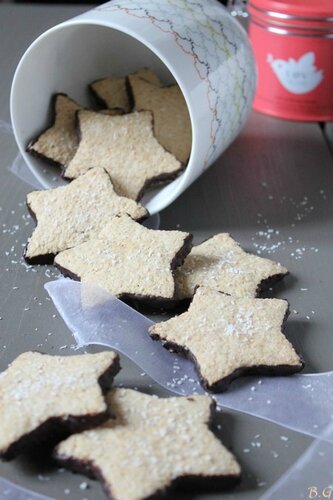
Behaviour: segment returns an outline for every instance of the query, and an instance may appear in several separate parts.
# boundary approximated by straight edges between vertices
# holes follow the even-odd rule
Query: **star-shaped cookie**
[[[192,139],[191,124],[188,109],[183,95],[178,85],[174,85],[166,87],[159,87],[141,78],[137,75],[129,76],[129,81],[134,101],[134,109],[139,111],[144,110],[148,110],[152,111],[154,120],[154,132],[157,139],[162,146],[184,164],[188,161],[191,149]]]
[[[178,299],[184,299],[191,298],[197,286],[204,286],[239,297],[255,297],[261,292],[263,288],[284,277],[289,272],[286,268],[271,260],[247,253],[240,246],[228,233],[220,233],[193,248],[181,267],[177,270],[175,275]]]
[[[192,236],[185,232],[152,230],[146,228],[124,215],[112,219],[104,228],[97,237],[87,242],[58,254],[55,259],[55,265],[66,275],[101,287],[120,298],[133,298],[144,301],[152,305],[172,300],[174,298],[175,286],[173,274],[173,270],[181,264],[190,249]]]
[[[113,389],[107,396],[108,402],[116,418],[93,430],[74,435],[58,445],[55,451],[56,458],[62,463],[72,469],[92,473],[101,480],[109,498],[117,500],[140,500],[163,494],[172,486],[183,483],[190,483],[214,487],[229,486],[237,481],[240,475],[240,467],[234,457],[220,442],[208,428],[211,415],[212,401],[206,396],[159,398],[128,389]]]
[[[37,221],[37,225],[27,245],[25,252],[25,259],[31,263],[43,263],[53,261],[54,255],[61,251],[78,245],[97,236],[112,217],[122,214],[127,214],[136,220],[144,220],[148,214],[147,210],[133,200],[118,196],[115,192],[108,173],[101,168],[96,167],[66,186],[62,186],[57,188],[43,191],[35,191],[28,194],[27,203],[29,210]]]
[[[167,321],[152,325],[149,330],[152,337],[163,341],[166,347],[171,347],[176,350],[182,351],[194,361],[204,386],[208,389],[215,391],[225,390],[231,381],[242,374],[289,374],[300,371],[303,367],[303,362],[283,333],[283,327],[288,311],[288,304],[286,300],[274,299],[240,298],[227,295],[205,287],[198,287],[188,311]]]
[[[111,351],[94,354],[89,354],[70,356],[52,356],[35,352],[26,352],[17,357],[7,370],[0,374],[0,412],[1,416],[0,437],[0,455],[6,459],[10,459],[26,449],[41,442],[48,441],[53,443],[65,438],[72,432],[79,432],[104,422],[108,417],[108,411],[103,393],[110,388],[113,377],[119,370],[119,364],[118,355]]]
[[[62,167],[66,166],[72,158],[78,145],[78,139],[76,129],[76,112],[82,108],[65,94],[58,93],[53,97],[53,110],[54,120],[52,126],[44,131],[35,139],[30,142],[27,147],[27,151],[37,156],[48,160]]]
[[[120,110],[125,113],[131,112],[132,105],[127,86],[126,76],[121,78],[107,78],[94,81],[89,86],[90,89],[100,103],[108,108]],[[135,74],[155,85],[160,85],[160,81],[157,75],[151,70],[147,68],[144,68],[135,73]]]
[[[138,112],[117,116],[111,116],[86,110],[78,111],[78,119],[81,139],[77,151],[65,171],[65,177],[72,179],[84,174],[91,168],[96,166],[103,167],[110,175],[117,194],[137,200],[141,198],[146,188],[154,183],[175,178],[182,169],[181,165],[174,156],[164,150],[153,135],[152,117],[151,112]]]

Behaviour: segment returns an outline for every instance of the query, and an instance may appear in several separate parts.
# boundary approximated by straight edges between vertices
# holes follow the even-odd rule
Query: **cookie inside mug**
[[[36,40],[25,53],[17,69],[13,83],[11,99],[11,110],[14,133],[22,155],[25,161],[43,186],[47,188],[58,186],[66,182],[61,176],[60,168],[52,167],[43,160],[26,153],[26,147],[30,140],[52,124],[52,96],[60,92],[65,93],[85,108],[93,108],[96,104],[88,87],[91,82],[110,76],[120,78],[136,72],[142,68],[149,68],[157,75],[163,85],[171,85],[175,83],[175,79],[167,67],[153,51],[137,39],[119,30],[97,24],[68,22],[51,29]],[[181,183],[181,175],[165,187],[158,186],[147,193],[142,201],[151,213],[159,212],[163,193],[167,189],[166,197]],[[160,201],[155,203],[156,196]]]

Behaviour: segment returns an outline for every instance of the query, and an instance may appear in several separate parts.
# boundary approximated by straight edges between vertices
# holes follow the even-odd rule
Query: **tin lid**
[[[250,6],[263,12],[275,17],[286,18],[304,18],[308,20],[333,20],[333,0],[283,0],[250,0]]]

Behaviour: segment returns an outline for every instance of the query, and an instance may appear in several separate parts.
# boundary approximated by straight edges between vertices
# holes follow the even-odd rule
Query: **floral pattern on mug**
[[[256,80],[254,71],[248,71],[248,66],[253,64],[253,57],[248,45],[244,43],[245,33],[234,26],[236,22],[216,0],[130,0],[115,0],[98,7],[97,10],[104,12],[122,11],[128,15],[149,23],[159,30],[170,35],[174,40],[176,48],[187,54],[191,58],[196,71],[199,82],[204,82],[206,86],[207,110],[210,114],[210,143],[203,168],[207,168],[231,142],[237,134],[247,118],[251,106]],[[233,78],[225,78],[226,72]]]

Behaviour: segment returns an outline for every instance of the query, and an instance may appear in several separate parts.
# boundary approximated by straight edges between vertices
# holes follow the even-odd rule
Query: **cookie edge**
[[[56,119],[56,103],[58,96],[63,96],[70,100],[75,104],[79,106],[79,104],[71,98],[65,93],[61,92],[53,94],[51,98],[51,108],[53,115],[53,119],[50,126],[47,127],[38,134],[35,138],[30,140],[27,145],[25,149],[26,152],[37,158],[47,162],[50,165],[60,169],[60,175],[63,176],[63,170],[66,168],[65,165],[43,154],[36,151],[36,150],[32,149],[34,145],[39,139],[42,135],[54,127]]]

